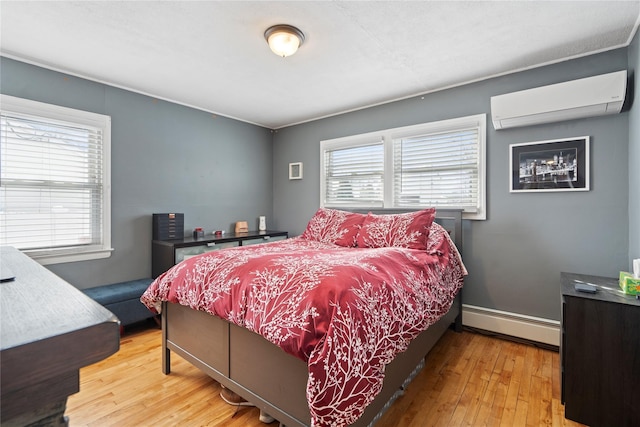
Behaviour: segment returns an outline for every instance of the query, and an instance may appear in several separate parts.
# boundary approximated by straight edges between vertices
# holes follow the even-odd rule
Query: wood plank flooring
[[[417,376],[404,393],[388,410],[375,427],[485,426],[582,426],[564,418],[564,408],[560,402],[559,353],[553,351],[491,337],[467,331],[460,333],[448,331],[427,357],[426,366]],[[172,354],[172,373],[168,376],[161,373],[161,330],[151,327],[131,329],[122,336],[120,352],[100,362],[82,369],[80,392],[69,398],[66,411],[71,427],[188,426],[265,427],[258,419],[259,409],[243,407],[237,410],[223,402],[219,395],[219,384],[177,355]]]

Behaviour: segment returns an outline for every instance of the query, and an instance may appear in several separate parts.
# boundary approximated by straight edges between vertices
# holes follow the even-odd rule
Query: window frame
[[[102,129],[102,202],[101,206],[102,214],[101,244],[88,247],[79,246],[59,248],[54,247],[45,249],[20,250],[43,265],[100,259],[110,257],[113,250],[111,246],[111,117],[106,115],[20,98],[0,93],[0,111],[2,115],[14,115],[46,121],[57,122]]]
[[[475,210],[463,210],[463,219],[486,220],[486,119],[486,113],[463,117],[394,128],[320,141],[320,207],[356,209],[376,209],[389,210],[408,209],[404,207],[398,207],[394,205],[394,141],[398,139],[445,132],[452,132],[472,128],[478,128],[478,194],[477,201],[478,205]],[[326,188],[325,153],[329,150],[344,149],[376,143],[382,139],[384,146],[383,201],[382,206],[370,204],[347,203],[339,205],[326,202],[325,197]],[[416,209],[425,208],[431,206],[416,206]],[[446,209],[456,209],[448,205]]]

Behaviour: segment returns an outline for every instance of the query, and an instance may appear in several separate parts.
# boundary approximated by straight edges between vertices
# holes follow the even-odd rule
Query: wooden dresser
[[[605,426],[619,427],[640,425],[640,323],[640,300],[621,292],[617,279],[566,273],[561,273],[562,297],[562,325],[561,348],[562,401],[565,406],[565,417],[592,427]],[[598,291],[594,294],[575,291],[575,283],[586,283],[595,285]]]
[[[0,283],[0,368],[2,377],[0,384],[0,418],[3,426],[67,426],[68,421],[64,414],[68,396],[79,391],[79,369],[103,359],[119,350],[119,321],[113,314],[80,291],[14,248],[0,247],[0,267],[3,277],[9,272],[16,278]]]
[[[152,240],[152,277],[155,278],[176,264],[190,257],[210,251],[223,249],[231,247],[251,245],[261,243],[271,242],[288,238],[288,232],[281,231],[265,230],[267,231],[251,231],[237,234],[233,233],[217,236],[209,235],[199,238],[186,237],[181,239],[157,240]]]

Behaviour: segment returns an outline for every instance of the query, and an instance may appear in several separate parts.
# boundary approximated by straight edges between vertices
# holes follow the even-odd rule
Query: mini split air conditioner
[[[562,121],[595,116],[619,113],[623,105],[626,91],[627,70],[616,72],[530,89],[491,97],[491,109],[493,125],[496,130],[524,126]]]

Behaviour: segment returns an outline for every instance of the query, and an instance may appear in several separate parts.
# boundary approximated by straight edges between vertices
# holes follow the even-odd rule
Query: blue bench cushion
[[[112,312],[120,321],[123,326],[138,322],[152,317],[155,315],[140,302],[140,298],[152,281],[153,280],[149,278],[135,280],[100,286],[83,290],[85,294],[99,303]]]
[[[153,279],[140,279],[136,280],[100,286],[83,290],[84,293],[96,301],[103,305],[115,303],[132,299],[139,299],[147,288],[151,283]]]

